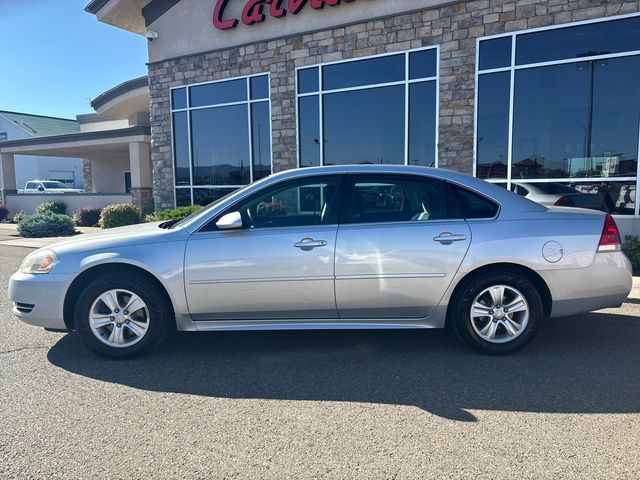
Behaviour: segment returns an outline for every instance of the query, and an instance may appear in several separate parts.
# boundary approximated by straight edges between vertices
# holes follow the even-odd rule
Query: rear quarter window
[[[464,217],[467,219],[494,218],[497,214],[499,209],[499,205],[486,197],[465,188],[455,185],[451,185],[462,209]]]

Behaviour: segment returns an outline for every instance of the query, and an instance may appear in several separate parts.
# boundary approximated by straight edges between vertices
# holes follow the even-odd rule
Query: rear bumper
[[[631,291],[633,279],[631,264],[625,255],[621,252],[600,252],[595,255],[594,263],[585,268],[543,271],[539,272],[547,283],[551,291],[552,301],[551,317],[560,317],[578,314],[605,308],[618,307],[625,301]]]
[[[27,324],[54,329],[66,329],[63,317],[63,301],[69,276],[50,273],[41,275],[25,274],[17,272],[12,275],[9,284],[9,297],[13,304],[13,314]]]

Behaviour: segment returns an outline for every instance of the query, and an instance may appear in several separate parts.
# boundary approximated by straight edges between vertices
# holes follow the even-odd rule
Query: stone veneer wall
[[[82,168],[83,180],[83,189],[87,192],[92,192],[92,181],[91,164],[91,160],[84,158],[82,160],[83,170]]]
[[[153,181],[154,200],[157,209],[174,207],[169,87],[266,72],[271,73],[272,128],[274,172],[297,166],[295,67],[440,44],[440,87],[439,166],[471,173],[473,163],[475,47],[477,38],[489,35],[639,11],[639,1],[601,0],[479,0],[456,3],[443,7],[369,21],[323,31],[256,43],[246,46],[205,53],[149,64],[151,107]]]

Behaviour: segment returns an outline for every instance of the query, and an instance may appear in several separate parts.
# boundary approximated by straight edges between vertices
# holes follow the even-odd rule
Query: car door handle
[[[441,243],[444,245],[449,245],[457,241],[463,241],[467,239],[467,236],[462,234],[454,234],[450,232],[442,232],[441,234],[433,238],[433,240]]]
[[[323,247],[327,245],[327,242],[323,240],[315,240],[311,238],[304,238],[298,242],[294,244],[294,247],[299,248],[305,251],[308,251],[319,247]]]

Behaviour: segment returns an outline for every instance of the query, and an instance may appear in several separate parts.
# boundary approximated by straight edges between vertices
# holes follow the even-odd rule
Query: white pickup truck
[[[62,182],[46,180],[33,180],[27,182],[24,189],[19,189],[17,193],[22,194],[45,194],[68,193],[84,193],[84,189],[78,189],[70,188]]]

